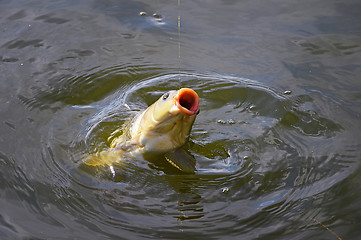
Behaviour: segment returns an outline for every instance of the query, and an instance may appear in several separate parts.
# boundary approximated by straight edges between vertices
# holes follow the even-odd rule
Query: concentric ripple
[[[327,190],[353,173],[351,166],[356,164],[354,151],[357,146],[345,146],[345,152],[341,155],[332,150],[337,139],[343,139],[344,126],[328,118],[321,112],[315,111],[312,95],[299,95],[286,93],[261,84],[253,80],[232,76],[186,72],[181,74],[150,74],[144,80],[123,82],[118,89],[110,91],[107,97],[102,100],[89,101],[86,105],[73,105],[73,110],[82,122],[78,132],[69,147],[49,146],[56,153],[53,162],[56,174],[69,181],[60,188],[56,197],[69,213],[85,220],[88,226],[98,233],[108,236],[117,236],[117,229],[128,236],[145,237],[151,228],[154,237],[173,238],[174,230],[178,229],[181,237],[194,236],[199,238],[216,236],[227,230],[230,235],[255,236],[255,230],[264,235],[271,234],[275,231],[298,231],[314,224],[311,220],[319,210],[312,212],[310,204],[324,194]],[[110,136],[121,133],[122,127],[134,114],[147,107],[166,91],[189,86],[199,94],[201,112],[197,118],[189,141],[185,147],[197,160],[197,172],[193,175],[170,174],[141,159],[126,159],[123,163],[108,167],[95,168],[82,165],[82,155],[108,148]],[[56,159],[62,155],[72,159],[72,165],[66,159]],[[54,129],[53,136],[64,130]]]

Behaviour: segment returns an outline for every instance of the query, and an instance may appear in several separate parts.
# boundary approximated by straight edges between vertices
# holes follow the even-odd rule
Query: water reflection
[[[358,53],[361,51],[360,44],[359,45],[360,39],[354,37],[352,38],[350,37],[346,38],[343,36],[324,35],[320,36],[315,37],[315,36],[308,38],[294,41],[294,43],[302,48],[303,50],[312,55],[321,55],[325,54],[332,55],[350,55]]]

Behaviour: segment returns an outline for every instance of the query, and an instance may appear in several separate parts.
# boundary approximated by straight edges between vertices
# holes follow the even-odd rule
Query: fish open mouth
[[[193,115],[197,113],[199,109],[199,98],[197,93],[193,90],[189,88],[181,88],[175,98],[175,104],[179,109],[182,113],[189,115]]]

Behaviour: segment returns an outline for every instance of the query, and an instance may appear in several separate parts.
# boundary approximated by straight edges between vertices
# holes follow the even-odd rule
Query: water
[[[361,88],[359,78],[361,71],[361,5],[357,0],[333,1],[182,1],[180,10],[176,1],[0,1],[0,104],[0,174],[0,239],[185,239],[358,239],[361,233],[359,206],[361,202],[360,176]],[[82,154],[107,148],[109,137],[133,115],[151,104],[165,91],[189,86],[199,93],[201,111],[196,120],[190,140],[185,147],[197,160],[197,172],[193,175],[179,175],[138,159],[115,165],[113,169],[87,167],[82,164]],[[182,18],[180,71],[178,55],[178,12]]]

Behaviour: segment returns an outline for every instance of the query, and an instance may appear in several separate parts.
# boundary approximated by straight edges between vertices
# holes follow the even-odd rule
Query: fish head
[[[177,148],[183,145],[187,140],[196,116],[199,111],[199,98],[197,93],[193,90],[189,88],[182,88],[177,91],[170,91],[164,94],[144,112],[132,127],[133,136],[140,136],[140,145],[145,146],[147,150],[161,151],[162,150],[166,151]]]
[[[197,93],[193,90],[189,88],[182,88],[177,91],[170,91],[162,95],[154,104],[154,108],[152,113],[155,121],[167,122],[167,120],[174,119],[175,116],[187,116],[190,118],[195,118],[195,116],[199,110],[199,98]]]

